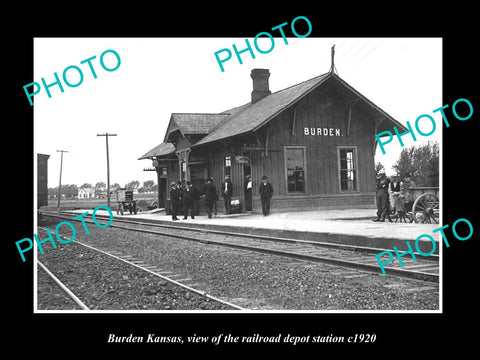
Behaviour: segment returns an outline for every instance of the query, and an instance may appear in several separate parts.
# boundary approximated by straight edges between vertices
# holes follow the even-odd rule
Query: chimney
[[[253,80],[253,90],[251,94],[251,102],[254,103],[258,101],[272,92],[269,89],[269,85],[268,81],[270,74],[268,69],[253,69],[251,72],[251,77]]]

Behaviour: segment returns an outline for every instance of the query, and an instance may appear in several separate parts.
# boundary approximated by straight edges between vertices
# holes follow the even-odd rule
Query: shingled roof
[[[146,159],[150,159],[154,157],[161,156],[163,156],[171,154],[175,152],[175,147],[173,144],[169,143],[162,143],[157,146],[138,158],[138,160]]]
[[[233,109],[234,111],[229,110],[225,112],[232,114],[216,127],[206,136],[195,144],[196,146],[256,130],[311,91],[329,77],[330,73],[327,73],[282,90],[276,92],[269,95],[254,103],[248,103],[240,107]]]
[[[167,153],[160,153],[167,150],[166,145],[173,146],[172,144],[167,144],[169,133],[179,130],[183,136],[190,134],[204,134],[206,135],[191,147],[195,147],[247,133],[256,131],[279,114],[293,105],[312,91],[330,79],[334,79],[338,81],[346,88],[378,112],[394,126],[404,133],[408,129],[357,91],[334,73],[329,72],[268,95],[253,103],[249,102],[238,107],[230,109],[218,114],[200,113],[172,113],[169,125],[166,132],[164,142],[144,155],[139,159],[150,158],[150,154],[165,155],[175,151],[169,147]],[[378,131],[382,131],[383,127],[379,127]]]
[[[334,78],[390,121],[401,131],[408,131],[404,126],[369,100],[333,73],[329,72],[271,94],[254,103],[248,103],[236,108],[225,111],[231,115],[220,123],[207,135],[192,146],[194,147],[227,138],[257,130],[271,120],[280,113],[288,108],[297,102],[316,88],[320,86],[330,78]]]
[[[207,134],[220,123],[226,119],[231,114],[227,113],[216,114],[208,113],[172,113],[165,137],[164,141],[167,141],[168,135],[175,130],[179,130],[183,136],[195,134]]]

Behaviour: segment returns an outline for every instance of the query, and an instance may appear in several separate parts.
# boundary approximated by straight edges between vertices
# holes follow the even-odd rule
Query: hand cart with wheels
[[[117,192],[117,214],[119,214],[123,215],[125,213],[123,212],[128,210],[130,214],[137,214],[137,211],[136,200],[133,199],[133,191],[131,190],[127,190],[124,188],[120,188]]]

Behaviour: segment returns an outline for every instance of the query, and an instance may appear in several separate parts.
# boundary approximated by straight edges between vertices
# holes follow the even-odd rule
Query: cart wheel
[[[439,224],[439,202],[438,197],[430,193],[426,193],[419,196],[415,201],[412,208],[413,221],[417,223],[432,223]]]

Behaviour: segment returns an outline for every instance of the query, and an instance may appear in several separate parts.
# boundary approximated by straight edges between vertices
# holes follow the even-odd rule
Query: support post
[[[57,204],[57,211],[59,214],[60,210],[61,190],[61,180],[62,176],[63,158],[63,153],[69,151],[62,150],[58,150],[56,151],[61,153],[60,176],[59,177],[58,195]]]
[[[109,152],[108,137],[111,136],[117,136],[117,134],[110,134],[107,132],[103,134],[97,134],[97,136],[105,136],[106,140],[106,146],[107,166],[107,205],[109,209],[110,207],[110,180],[109,161]]]

